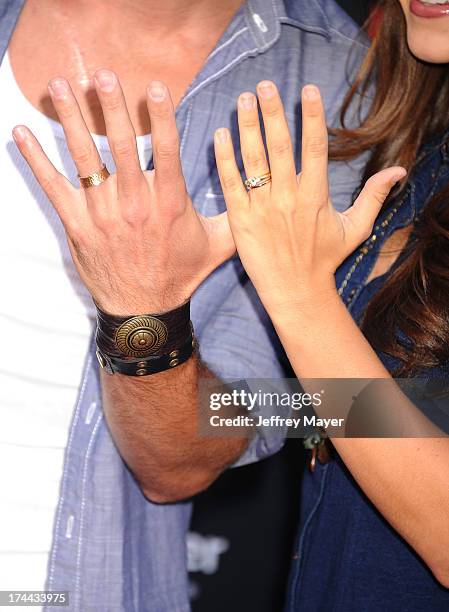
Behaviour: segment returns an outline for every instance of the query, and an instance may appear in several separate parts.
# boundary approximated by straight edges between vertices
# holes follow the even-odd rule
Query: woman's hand
[[[334,274],[339,265],[370,235],[376,218],[393,185],[407,174],[403,168],[395,167],[384,170],[370,178],[354,205],[342,214],[334,209],[329,197],[328,172],[328,136],[322,100],[318,88],[312,85],[305,87],[302,93],[302,173],[297,177],[292,145],[282,103],[276,88],[272,82],[261,82],[258,87],[258,96],[263,118],[269,159],[267,159],[260,128],[256,97],[248,92],[239,97],[238,112],[241,148],[245,171],[248,177],[260,176],[271,170],[273,183],[246,192],[236,164],[233,146],[228,129],[219,129],[214,137],[217,163],[233,236],[242,262],[270,315],[285,308],[294,307],[305,300],[314,302],[326,300],[327,296],[336,294]]]
[[[195,211],[186,189],[180,161],[178,136],[172,102],[167,88],[160,82],[153,82],[147,91],[147,103],[152,125],[152,139],[155,171],[141,171],[136,145],[135,134],[129,117],[123,92],[115,74],[101,69],[95,76],[95,85],[102,108],[109,142],[117,171],[101,184],[87,189],[77,189],[55,169],[30,131],[22,126],[15,127],[13,134],[17,145],[60,217],[65,229],[73,259],[82,280],[98,305],[105,311],[115,315],[154,313],[170,310],[185,301],[212,270],[234,253],[235,247],[225,214],[212,218],[204,218]],[[68,82],[58,77],[50,82],[49,91],[66,135],[68,146],[80,176],[86,176],[101,169],[102,162]]]

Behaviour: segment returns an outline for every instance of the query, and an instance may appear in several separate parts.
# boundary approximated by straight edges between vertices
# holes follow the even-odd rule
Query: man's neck
[[[220,28],[223,23],[227,23],[231,17],[245,0],[112,0],[28,0],[38,6],[40,11],[46,10],[50,12],[57,12],[70,16],[71,22],[87,20],[97,24],[101,23],[108,24],[112,27],[120,24],[122,30],[128,29],[132,32],[156,33],[160,35],[193,29],[203,30]],[[99,21],[95,20],[99,15]]]
[[[140,21],[144,19],[152,27],[177,25],[198,19],[199,17],[214,18],[219,18],[223,15],[234,11],[241,2],[234,0],[192,0],[148,0],[71,0],[77,6],[83,6],[88,9],[97,6],[102,10],[105,8],[129,15]]]
[[[150,80],[162,80],[169,86],[176,104],[180,100],[244,0],[27,0],[9,49],[14,73],[23,92],[33,105],[49,116],[54,117],[54,112],[47,93],[46,84],[50,78],[59,75],[67,77],[80,102],[88,124],[92,131],[103,133],[104,127],[98,102],[92,94],[93,74],[99,68],[109,68],[117,72],[124,87],[136,131],[140,134],[149,131],[149,122],[145,107],[144,89]]]

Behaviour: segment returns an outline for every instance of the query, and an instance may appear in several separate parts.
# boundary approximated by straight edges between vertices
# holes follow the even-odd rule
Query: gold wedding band
[[[107,169],[105,164],[103,164],[102,168],[98,171],[91,174],[85,177],[78,176],[80,183],[81,187],[85,189],[95,186],[97,186],[104,182],[110,175],[109,171]]]
[[[248,191],[259,188],[271,182],[272,180],[271,172],[269,172],[257,177],[250,177],[245,180],[245,185]]]

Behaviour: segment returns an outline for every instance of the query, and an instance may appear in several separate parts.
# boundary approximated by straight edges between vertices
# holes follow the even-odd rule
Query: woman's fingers
[[[240,173],[236,162],[234,148],[229,130],[225,128],[221,128],[215,132],[214,144],[217,167],[224,197],[229,211],[235,210],[249,202],[248,196],[242,181]]]
[[[258,110],[257,99],[254,94],[248,92],[243,94],[239,97],[238,104],[238,119],[240,138],[241,151],[245,172],[247,177],[257,177],[265,174],[270,171],[266,155],[265,147],[262,136]],[[258,190],[255,190],[256,195]]]
[[[137,152],[135,132],[130,119],[123,91],[117,77],[112,71],[101,69],[95,73],[94,78],[97,94],[101,104],[110,148],[116,166],[119,195],[129,196],[135,192],[137,186],[143,177]]]
[[[315,85],[308,85],[302,89],[302,151],[301,174],[301,189],[307,200],[307,205],[314,204],[320,206],[327,205],[329,200],[328,175],[328,134],[323,104],[319,90]]]
[[[180,157],[180,146],[174,106],[168,88],[161,81],[152,81],[147,90],[147,104],[151,122],[153,157],[157,185],[162,193],[166,193],[169,201],[175,198],[185,194],[185,186]]]
[[[351,208],[347,210],[344,214],[350,218],[355,227],[359,228],[362,234],[369,234],[378,216],[385,201],[394,185],[399,181],[406,176],[407,172],[403,167],[392,167],[383,170],[372,176],[366,183],[363,189]]]
[[[99,170],[102,166],[102,162],[94,142],[83,118],[80,108],[67,80],[61,77],[58,77],[50,81],[48,89],[54,106],[64,130],[66,137],[67,145],[80,176],[86,176]]]
[[[293,188],[296,184],[296,170],[292,143],[283,105],[276,86],[270,81],[263,81],[257,85],[258,96],[263,118],[270,165],[272,174],[273,188]]]
[[[82,202],[77,202],[77,206],[74,211],[70,205],[77,196],[77,191],[65,177],[57,171],[44,152],[41,146],[29,129],[24,126],[16,126],[13,131],[13,137],[20,152],[30,167],[36,179],[55,208],[63,223],[66,224],[69,218],[74,216],[81,211]]]

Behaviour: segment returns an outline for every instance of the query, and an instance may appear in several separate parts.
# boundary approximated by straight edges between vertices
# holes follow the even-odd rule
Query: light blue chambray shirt
[[[70,612],[184,612],[189,611],[185,540],[192,504],[155,505],[146,500],[116,449],[103,417],[97,365],[92,344],[88,353],[68,439],[59,500],[55,516],[53,540],[48,570],[47,589],[70,591]],[[354,67],[366,50],[358,35],[358,29],[333,0],[248,0],[237,14],[184,97],[177,110],[183,167],[189,191],[199,211],[207,216],[223,211],[225,207],[214,163],[212,140],[215,128],[227,126],[236,131],[235,106],[237,97],[242,91],[254,89],[261,79],[273,79],[281,90],[292,132],[299,143],[300,131],[298,108],[300,87],[309,82],[317,83],[322,90],[330,123],[335,122],[348,82],[348,56]],[[221,267],[198,290],[192,301],[192,316],[204,360],[219,377],[231,379],[280,377],[283,373],[281,353],[267,318],[244,274],[238,260],[234,259]],[[359,183],[363,159],[353,164],[331,164],[330,177],[334,205],[340,209],[347,208]],[[0,59],[4,54],[24,0],[0,0]],[[282,445],[282,439],[262,436],[255,440],[239,463],[247,463],[276,452]]]

